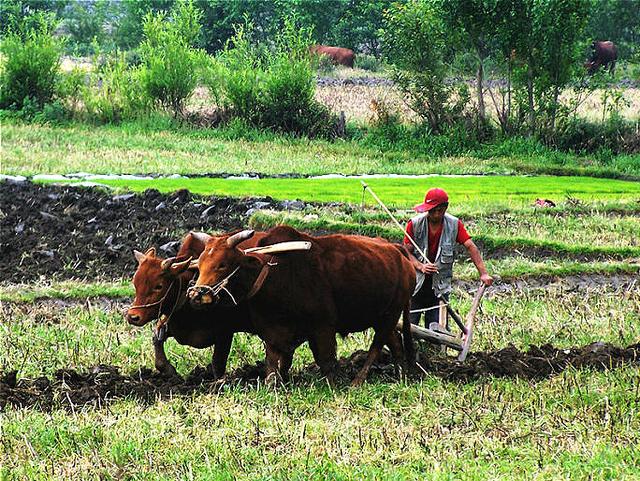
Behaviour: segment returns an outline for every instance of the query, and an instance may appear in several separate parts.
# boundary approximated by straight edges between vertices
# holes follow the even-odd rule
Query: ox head
[[[212,238],[206,245],[197,262],[199,274],[196,284],[188,289],[188,296],[193,306],[201,306],[216,303],[221,300],[220,291],[226,290],[229,300],[236,301],[226,286],[230,283],[235,283],[239,277],[244,277],[244,273],[238,273],[246,267],[256,268],[261,265],[257,258],[245,254],[245,252],[237,246],[254,235],[254,230],[245,230],[234,234]],[[232,277],[239,274],[234,280]]]
[[[134,250],[134,255],[139,264],[133,279],[135,290],[135,298],[132,306],[125,312],[125,317],[129,324],[137,326],[142,326],[159,317],[162,305],[171,300],[176,303],[178,299],[168,299],[170,290],[180,275],[188,270],[196,268],[191,257],[182,256],[163,259],[156,256],[155,248],[151,248],[144,253]]]

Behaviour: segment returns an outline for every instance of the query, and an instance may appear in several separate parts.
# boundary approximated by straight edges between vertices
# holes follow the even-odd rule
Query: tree
[[[115,6],[107,0],[83,0],[71,3],[64,12],[64,16],[63,25],[70,37],[68,45],[74,51],[81,55],[94,54],[92,45],[94,41],[99,45],[104,45],[108,38],[106,30],[108,21],[113,13],[112,8]]]
[[[384,12],[392,6],[393,0],[349,0],[339,20],[331,31],[331,38],[336,45],[371,54],[377,56],[381,55],[380,32],[384,25]]]
[[[0,34],[6,33],[8,29],[18,30],[19,28],[28,27],[24,22],[37,18],[33,15],[39,12],[50,14],[55,18],[59,18],[69,2],[69,0],[2,0],[0,3]],[[36,24],[33,28],[37,28]]]
[[[490,53],[490,46],[493,42],[496,33],[495,20],[497,13],[497,0],[449,0],[443,3],[447,20],[451,27],[453,38],[454,34],[460,35],[473,50],[477,58],[476,89],[478,115],[481,121],[485,122],[485,108],[483,82],[484,78],[484,63]]]
[[[394,4],[385,14],[385,26],[382,34],[385,57],[392,68],[391,76],[406,97],[408,106],[427,122],[433,132],[440,132],[444,126],[453,124],[460,118],[468,98],[463,85],[457,92],[454,86],[445,81],[449,64],[455,53],[455,48],[451,41],[450,31],[443,17],[444,13],[439,1],[413,0],[405,4]]]
[[[115,34],[115,41],[117,46],[125,50],[138,47],[143,37],[143,22],[148,13],[166,13],[170,11],[176,0],[122,0],[120,4],[120,11],[118,15],[118,25]]]

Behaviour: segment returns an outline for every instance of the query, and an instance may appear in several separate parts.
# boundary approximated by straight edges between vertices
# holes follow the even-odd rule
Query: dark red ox
[[[618,55],[616,44],[610,41],[594,41],[592,44],[592,53],[589,59],[585,64],[585,67],[589,74],[594,74],[601,66],[606,70],[608,69],[611,74],[614,75],[615,65]]]
[[[216,378],[224,375],[234,332],[250,330],[247,304],[232,308],[224,306],[216,306],[212,309],[195,309],[187,300],[186,293],[190,282],[197,272],[190,260],[198,258],[211,236],[201,233],[189,233],[184,238],[180,249],[176,257],[167,259],[158,258],[153,247],[144,254],[135,250],[135,256],[139,264],[133,279],[136,293],[133,305],[127,310],[125,317],[131,325],[142,326],[154,320],[158,321],[153,337],[155,357],[155,367],[165,375],[176,375],[176,370],[168,360],[164,351],[164,343],[168,337],[174,337],[178,343],[197,348],[204,348],[216,345],[209,369]],[[245,247],[253,247],[264,234],[260,233],[244,243]],[[213,318],[220,318],[219,322],[214,322]]]
[[[355,55],[353,51],[346,48],[321,45],[313,45],[309,50],[311,53],[319,56],[322,55],[329,57],[334,64],[347,66],[348,67],[353,68],[354,64]]]
[[[213,293],[223,281],[235,299],[248,300],[252,328],[265,342],[267,353],[267,377],[279,374],[286,380],[295,348],[306,340],[322,373],[332,382],[336,367],[336,332],[343,336],[372,327],[375,333],[365,364],[354,380],[354,386],[362,383],[384,344],[388,344],[397,363],[402,360],[402,346],[395,330],[400,314],[404,315],[404,333],[406,359],[414,359],[409,320],[409,302],[415,286],[415,271],[405,251],[386,241],[351,235],[309,236],[287,226],[279,226],[269,231],[257,245],[268,245],[288,241],[310,241],[311,250],[266,256],[248,254],[238,248],[239,243],[253,236],[253,231],[246,231],[233,235],[214,238],[208,242],[198,261],[200,274],[195,286],[190,289],[189,295],[194,303],[226,302],[230,295]]]

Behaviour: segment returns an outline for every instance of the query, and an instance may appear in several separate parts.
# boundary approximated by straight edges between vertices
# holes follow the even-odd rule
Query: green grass
[[[403,237],[402,231],[397,227],[388,223],[383,224],[367,223],[363,224],[333,219],[327,216],[316,216],[310,217],[284,212],[275,212],[264,211],[253,214],[250,220],[250,226],[255,229],[266,230],[276,225],[287,224],[304,231],[360,234],[375,237],[379,236],[394,241],[401,241]],[[489,253],[497,249],[514,251],[523,250],[526,254],[526,250],[552,251],[558,258],[564,255],[579,256],[591,256],[617,258],[627,258],[640,257],[640,247],[630,246],[618,246],[566,243],[548,239],[541,239],[521,237],[484,235],[484,233],[477,234],[472,231],[473,238],[483,243],[484,247]]]
[[[69,281],[54,283],[50,285],[0,285],[0,301],[8,302],[27,303],[43,299],[76,299],[80,298],[89,299],[100,297],[111,297],[115,298],[130,297],[134,296],[134,290],[130,280],[125,280],[120,283],[96,282],[87,282]]]
[[[296,374],[311,358],[307,347],[299,349],[294,360],[295,384],[278,390],[231,384],[217,393],[198,393],[146,404],[126,399],[111,403],[108,408],[55,409],[50,413],[8,407],[2,414],[2,447],[0,454],[0,476],[7,479],[379,479],[496,480],[525,479],[636,479],[640,473],[636,447],[640,441],[640,417],[638,413],[638,368],[633,366],[601,372],[572,368],[553,378],[537,381],[489,378],[467,383],[451,383],[430,375],[420,382],[368,382],[363,388],[331,390],[321,380]],[[640,331],[634,312],[640,300],[638,287],[623,292],[605,288],[596,291],[570,292],[561,288],[500,294],[485,298],[474,341],[474,350],[498,350],[512,343],[519,348],[549,342],[563,348],[603,340],[625,345],[637,341]],[[20,311],[0,315],[0,366],[20,369],[19,376],[50,375],[57,369],[101,362],[120,365],[126,373],[140,366],[152,366],[149,330],[130,328],[117,312],[73,308],[57,313],[57,319],[46,321],[46,305],[36,305],[31,312],[21,305]],[[167,353],[182,374],[209,361],[210,351],[185,348],[169,340]],[[262,358],[262,344],[255,337],[237,336],[230,362],[232,368]],[[371,336],[359,334],[338,342],[341,356],[366,346]],[[469,307],[470,295],[457,291],[456,301],[463,311]]]
[[[376,173],[438,173],[461,174],[475,173],[581,175],[612,177],[627,176],[640,177],[640,160],[638,155],[622,155],[604,159],[556,152],[528,139],[511,139],[474,147],[459,146],[447,139],[404,139],[394,142],[370,136],[334,141],[300,139],[242,128],[201,129],[179,128],[167,122],[133,123],[116,126],[97,126],[78,124],[54,126],[23,123],[5,118],[2,122],[2,140],[3,156],[0,173],[7,174],[67,173],[81,171],[96,173],[166,173],[199,174],[207,172],[243,173],[248,171],[269,174],[291,173],[320,174],[340,172],[347,174]]]
[[[445,189],[449,194],[452,211],[459,207],[477,210],[489,207],[493,210],[524,207],[531,204],[539,197],[562,201],[568,196],[585,201],[634,201],[640,199],[640,182],[582,177],[524,176],[480,176],[462,177],[435,176],[424,178],[369,178],[363,179],[387,205],[408,208],[422,201],[425,190],[436,186]],[[299,199],[311,202],[343,202],[359,204],[364,200],[366,206],[377,206],[372,196],[366,191],[364,196],[361,180],[357,178],[250,179],[194,178],[164,179],[95,179],[101,184],[138,192],[151,188],[164,192],[172,192],[179,189],[186,189],[196,194],[242,197],[251,196],[270,196],[276,199]]]

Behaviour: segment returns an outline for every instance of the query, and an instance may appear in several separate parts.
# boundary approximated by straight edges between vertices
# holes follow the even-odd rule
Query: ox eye
[[[163,285],[161,284],[159,284],[155,286],[154,290],[159,291],[163,289]]]
[[[222,263],[217,266],[218,271],[219,270],[226,269],[227,267],[228,266],[224,263]]]

